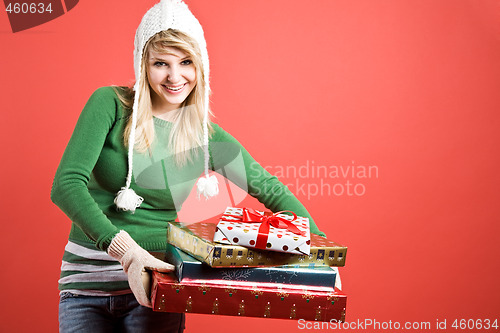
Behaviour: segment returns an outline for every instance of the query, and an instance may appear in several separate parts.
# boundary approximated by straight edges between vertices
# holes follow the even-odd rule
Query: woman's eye
[[[181,64],[184,65],[190,65],[192,64],[192,60],[187,59],[187,60],[182,61]]]
[[[154,63],[154,66],[161,67],[161,66],[165,66],[166,64],[167,63],[163,62],[158,61]]]

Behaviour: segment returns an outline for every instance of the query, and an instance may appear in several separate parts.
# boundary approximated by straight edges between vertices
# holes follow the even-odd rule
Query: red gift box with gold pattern
[[[160,273],[155,271],[153,275],[153,283],[151,291],[151,298],[154,311],[165,312],[180,312],[249,317],[292,319],[296,320],[301,319],[315,321],[344,321],[346,308],[347,296],[339,290],[331,291],[313,291],[305,289],[291,289],[283,288],[281,284],[263,287],[254,282],[245,282],[218,284],[206,279],[206,283],[184,279],[179,283],[173,274]]]
[[[254,249],[236,245],[231,245],[219,244],[212,241],[216,228],[216,224],[202,222],[186,225],[177,222],[169,223],[168,242],[190,254],[199,260],[206,263],[212,267],[258,267],[292,265],[315,267],[316,266],[344,266],[346,257],[347,248],[328,239],[314,234],[310,234],[311,240],[310,255],[303,255]]]

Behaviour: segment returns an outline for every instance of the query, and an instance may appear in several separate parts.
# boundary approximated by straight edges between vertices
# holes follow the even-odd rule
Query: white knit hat
[[[170,29],[174,29],[183,32],[196,40],[200,49],[201,53],[205,86],[204,99],[205,97],[204,110],[203,132],[204,138],[204,166],[205,176],[200,178],[197,183],[198,197],[202,193],[207,199],[218,194],[218,183],[217,178],[213,175],[209,177],[208,124],[209,88],[209,61],[203,29],[198,21],[190,11],[187,5],[181,0],[161,0],[145,14],[136,32],[134,47],[134,68],[136,81],[133,89],[136,93],[134,97],[132,112],[132,124],[130,134],[128,141],[128,171],[126,180],[126,184],[117,194],[114,201],[119,210],[133,211],[143,203],[143,198],[137,195],[134,190],[130,188],[132,175],[133,163],[133,152],[135,140],[135,131],[137,123],[137,112],[139,96],[139,84],[141,77],[141,70],[142,58],[145,45],[149,39],[159,32]]]

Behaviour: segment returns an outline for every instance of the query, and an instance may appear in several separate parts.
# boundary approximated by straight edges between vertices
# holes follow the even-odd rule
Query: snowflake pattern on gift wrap
[[[247,270],[231,269],[232,270],[227,270],[222,272],[222,279],[224,280],[228,280],[245,281],[248,279],[252,272]]]
[[[279,271],[271,269],[267,269],[266,275],[270,278],[270,282],[277,283],[291,283],[293,279],[293,278],[297,276],[296,272],[292,270]]]

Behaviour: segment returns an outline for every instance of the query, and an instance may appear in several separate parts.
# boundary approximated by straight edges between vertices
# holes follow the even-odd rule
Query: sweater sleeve
[[[213,124],[214,132],[210,149],[211,149],[212,166],[216,171],[223,170],[224,176],[241,188],[247,190],[249,194],[255,198],[273,212],[284,210],[294,211],[297,215],[309,218],[311,232],[324,237],[326,235],[319,230],[308,211],[289,189],[283,183],[279,181],[277,177],[272,175],[257,162],[236,139],[217,125]],[[241,157],[242,163],[233,162]]]
[[[98,248],[105,250],[118,230],[105,215],[91,196],[87,186],[93,169],[99,157],[107,135],[114,123],[117,116],[118,104],[115,93],[112,87],[103,87],[95,91],[86,104],[78,120],[73,133],[63,155],[53,181],[51,193],[51,199],[88,237],[95,242]]]

